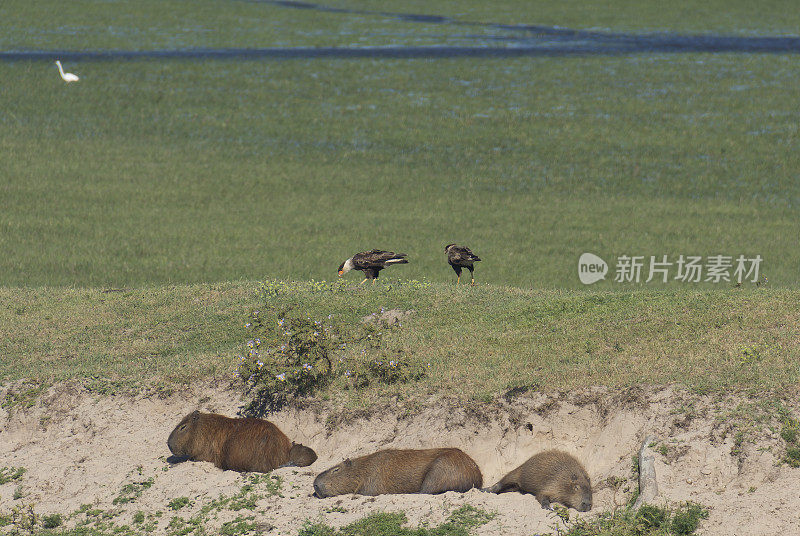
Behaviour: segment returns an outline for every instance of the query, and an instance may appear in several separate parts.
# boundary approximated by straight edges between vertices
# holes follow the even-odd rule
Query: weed
[[[20,385],[10,389],[6,393],[4,399],[0,403],[0,407],[7,409],[18,408],[26,409],[33,406],[41,393],[45,391],[50,385],[45,382],[37,382],[33,383],[23,382]]]
[[[307,522],[299,532],[297,536],[467,536],[476,528],[483,525],[495,517],[495,515],[469,505],[465,505],[452,512],[445,523],[433,528],[419,527],[415,529],[403,527],[407,520],[405,513],[401,512],[386,512],[374,513],[364,518],[337,530],[325,524]]]
[[[10,524],[12,528],[12,534],[34,534],[37,523],[38,525],[39,517],[35,512],[33,504],[23,505],[25,504],[14,507],[11,511],[10,516]]]
[[[577,519],[571,522],[565,522],[565,528],[556,527],[556,536],[687,536],[695,533],[701,519],[707,519],[709,510],[693,502],[686,502],[673,507],[663,506],[643,505],[636,513],[629,509],[615,510],[611,512],[604,512],[591,519]]]
[[[780,435],[785,442],[789,444],[797,444],[800,431],[800,422],[793,418],[786,418],[783,423]]]
[[[787,446],[785,455],[783,461],[789,465],[794,468],[800,467],[800,446]]]
[[[448,518],[449,523],[470,529],[484,525],[496,517],[497,513],[490,513],[470,505],[464,505],[452,512]]]
[[[253,521],[254,517],[253,516],[243,517],[239,517],[231,521],[226,522],[220,527],[219,532],[222,536],[235,536],[255,531],[258,525]]]
[[[694,533],[698,526],[701,519],[707,519],[709,514],[708,510],[702,506],[692,501],[681,504],[674,513],[670,525],[671,531],[677,535],[689,535]]]
[[[112,504],[116,505],[133,502],[142,495],[143,491],[150,488],[154,484],[154,480],[152,477],[143,481],[130,483],[123,486],[118,496],[113,499]]]
[[[178,510],[186,506],[193,504],[188,497],[180,497],[172,500],[168,503],[168,507],[173,510]]]
[[[325,508],[323,512],[330,513],[345,513],[349,510],[341,506],[337,505],[338,506],[333,506]]]
[[[63,520],[61,514],[53,514],[49,515],[42,516],[42,527],[46,529],[50,529],[59,527],[63,524]]]
[[[15,467],[4,467],[0,468],[0,485],[2,485],[22,478],[23,475],[26,471],[26,469],[22,467]]]
[[[669,522],[670,513],[667,508],[644,504],[639,509],[636,515],[637,520],[644,530],[654,529],[658,529],[665,526]]]

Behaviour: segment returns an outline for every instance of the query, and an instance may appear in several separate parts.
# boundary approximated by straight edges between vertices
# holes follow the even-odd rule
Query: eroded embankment
[[[617,392],[594,390],[566,395],[534,393],[487,403],[461,403],[445,397],[381,406],[356,414],[317,403],[284,411],[271,417],[291,438],[315,448],[320,459],[308,468],[282,468],[273,473],[282,479],[280,494],[261,493],[254,498],[255,509],[217,508],[201,519],[210,531],[245,514],[261,529],[276,534],[295,534],[306,519],[341,526],[375,511],[405,510],[411,524],[440,523],[456,508],[466,503],[499,514],[477,530],[477,534],[516,534],[552,531],[556,516],[540,508],[533,497],[512,493],[493,495],[474,490],[464,494],[381,496],[377,498],[346,496],[320,500],[310,496],[314,475],[339,461],[389,447],[416,448],[457,445],[476,460],[488,486],[537,451],[557,447],[573,453],[586,465],[596,490],[594,513],[624,504],[635,487],[630,461],[647,433],[661,438],[655,454],[660,501],[696,501],[710,508],[710,518],[701,525],[703,534],[757,534],[800,533],[800,471],[778,463],[786,446],[773,425],[764,424],[744,430],[746,416],[731,417],[734,407],[758,407],[758,401],[730,397],[722,401],[665,388]],[[86,512],[66,518],[87,503],[105,523],[149,528],[163,534],[175,516],[189,520],[218,497],[236,495],[248,481],[245,475],[222,471],[205,462],[168,465],[166,439],[179,418],[195,408],[234,415],[241,403],[236,391],[200,386],[166,397],[93,397],[77,386],[63,383],[48,390],[32,408],[0,409],[0,467],[25,467],[24,476],[0,486],[0,510],[6,511],[23,504],[33,504],[37,513],[63,513],[68,527],[87,519]],[[608,479],[626,480],[616,490]],[[185,506],[172,501],[186,496]],[[0,388],[0,399],[11,386]]]

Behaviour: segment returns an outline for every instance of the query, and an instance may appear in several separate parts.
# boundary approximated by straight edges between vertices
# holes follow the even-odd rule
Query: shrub
[[[247,415],[259,415],[280,409],[291,398],[311,394],[317,389],[327,384],[332,379],[332,368],[330,356],[331,347],[337,338],[331,327],[308,317],[293,316],[286,313],[270,315],[278,318],[263,318],[259,311],[253,311],[247,325],[251,330],[253,337],[247,341],[246,355],[241,355],[237,375],[245,382],[248,392],[253,393],[253,399],[244,409],[243,413]]]
[[[59,514],[53,514],[51,515],[47,515],[42,517],[42,525],[44,529],[56,528],[62,525],[62,516]]]
[[[677,535],[689,535],[694,533],[698,526],[701,519],[707,519],[709,514],[708,510],[702,506],[696,503],[689,501],[678,507],[674,515],[670,524],[671,532]]]
[[[373,383],[392,384],[418,380],[425,376],[427,368],[404,359],[402,348],[391,348],[385,336],[400,326],[379,326],[374,324],[334,325],[331,314],[326,321],[313,319],[293,312],[289,309],[268,309],[264,313],[253,310],[246,324],[251,333],[244,352],[239,358],[239,365],[235,374],[244,384],[252,399],[241,411],[245,416],[262,416],[285,406],[290,400],[313,394],[341,377],[345,388],[363,388]]]

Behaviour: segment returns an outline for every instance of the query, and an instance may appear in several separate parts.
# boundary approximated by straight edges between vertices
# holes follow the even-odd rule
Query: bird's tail
[[[385,261],[385,264],[405,264],[409,262],[406,258],[407,254],[397,254],[395,257]]]

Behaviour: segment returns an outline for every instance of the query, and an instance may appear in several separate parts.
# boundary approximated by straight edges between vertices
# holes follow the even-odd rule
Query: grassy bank
[[[592,386],[620,386],[675,383],[708,392],[738,389],[755,392],[796,388],[799,376],[798,291],[761,288],[698,292],[585,292],[524,290],[492,286],[454,288],[449,285],[393,281],[368,289],[334,288],[327,284],[271,282],[267,298],[255,283],[159,287],[109,292],[98,289],[0,289],[0,351],[5,358],[0,363],[0,381],[28,378],[43,381],[74,379],[118,387],[169,386],[201,378],[233,379],[238,354],[245,352],[247,314],[254,309],[293,307],[295,312],[336,325],[350,325],[383,308],[415,311],[400,327],[388,331],[387,340],[410,360],[431,365],[427,378],[407,384],[369,387],[375,395],[443,391],[465,397],[485,397],[523,386],[547,390],[564,390]]]

